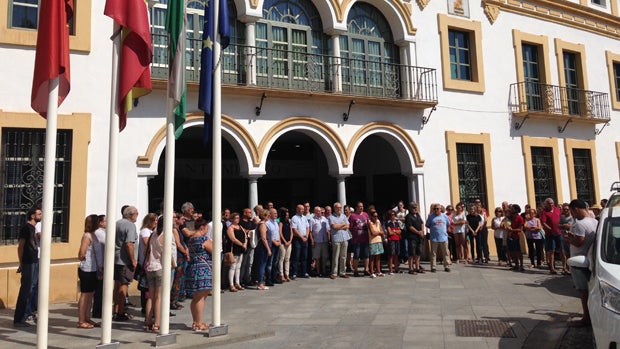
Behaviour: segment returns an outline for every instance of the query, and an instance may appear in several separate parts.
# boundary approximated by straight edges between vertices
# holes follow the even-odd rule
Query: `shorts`
[[[146,276],[149,287],[161,287],[162,283],[163,270],[161,268],[160,270],[152,271],[147,271]]]
[[[588,282],[590,278],[591,273],[588,268],[570,267],[571,274],[574,286],[578,291],[583,290],[588,290]]]
[[[122,284],[126,284],[127,285],[131,283],[133,279],[134,272],[132,267],[131,266],[131,270],[129,266],[115,264],[114,269],[114,281],[116,281]]]
[[[562,251],[562,237],[561,235],[555,236],[548,234],[547,234],[545,238],[545,249],[547,252],[554,251],[558,251],[558,252]]]
[[[391,256],[396,256],[400,255],[400,240],[390,240],[389,239],[387,249],[388,247],[388,254]]]
[[[420,238],[410,238],[412,239],[407,239],[408,247],[408,252],[410,257],[413,256],[421,256],[422,239]]]
[[[507,238],[507,245],[508,251],[513,252],[521,252],[520,241],[519,239],[513,239],[509,238],[508,240]]]
[[[87,272],[82,270],[78,267],[78,275],[80,283],[80,292],[87,293],[94,292],[96,288],[98,280],[97,279],[97,272],[95,271],[91,272]]]
[[[384,253],[383,243],[381,242],[377,242],[379,243],[373,243],[369,245],[370,254],[371,256],[380,255]]]
[[[368,257],[368,253],[369,247],[368,243],[364,242],[362,243],[352,243],[351,246],[352,244],[353,259],[357,260],[362,259],[367,259]]]
[[[328,244],[327,242],[324,242],[320,243],[315,243],[315,246],[312,247],[312,258],[315,259],[326,259],[328,256]]]

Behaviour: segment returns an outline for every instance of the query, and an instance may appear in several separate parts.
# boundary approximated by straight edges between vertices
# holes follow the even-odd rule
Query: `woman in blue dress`
[[[186,277],[186,290],[193,292],[193,296],[190,307],[193,319],[192,328],[196,332],[208,331],[208,325],[202,321],[202,316],[205,300],[212,288],[212,241],[207,238],[208,227],[206,220],[199,218],[194,223],[194,231],[192,231],[187,244],[190,257]]]

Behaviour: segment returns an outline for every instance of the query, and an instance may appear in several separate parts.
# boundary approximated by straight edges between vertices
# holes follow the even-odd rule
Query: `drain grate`
[[[498,320],[455,320],[456,336],[465,337],[491,337],[512,338],[516,338],[516,336],[510,324],[510,323]]]

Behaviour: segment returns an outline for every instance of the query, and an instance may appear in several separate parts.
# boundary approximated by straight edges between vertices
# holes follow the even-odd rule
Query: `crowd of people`
[[[556,274],[556,257],[562,266],[562,274],[572,274],[565,260],[570,254],[571,227],[575,222],[571,214],[573,203],[557,206],[550,197],[535,209],[526,204],[523,212],[518,204],[501,203],[491,218],[479,199],[467,206],[462,202],[452,205],[431,204],[428,216],[423,219],[418,204],[400,202],[392,208],[380,212],[372,205],[366,208],[362,201],[350,206],[337,202],[330,206],[312,206],[307,202],[298,204],[293,215],[284,206],[277,210],[272,202],[232,213],[226,208],[222,213],[222,251],[223,268],[219,271],[213,270],[213,227],[190,202],[184,203],[178,213],[174,211],[171,266],[163,266],[163,219],[153,212],[143,216],[140,229],[136,229],[139,212],[134,206],[123,206],[121,219],[116,222],[116,233],[114,263],[114,321],[126,321],[135,317],[125,309],[128,302],[128,286],[134,280],[138,282],[145,330],[157,332],[162,310],[161,303],[163,268],[171,268],[170,309],[181,310],[186,299],[191,299],[192,329],[198,332],[208,330],[208,325],[202,321],[205,298],[213,291],[213,273],[221,272],[223,289],[238,293],[249,288],[262,291],[300,278],[327,277],[331,279],[355,277],[377,278],[402,272],[414,275],[427,273],[420,263],[423,252],[429,247],[430,272],[437,273],[437,263],[441,262],[445,272],[450,272],[453,264],[486,264],[490,262],[488,241],[489,227],[493,231],[499,266],[505,265],[516,271],[525,271],[523,256],[526,251],[530,261],[529,268],[548,268],[551,274]],[[92,214],[86,217],[78,255],[79,264],[80,295],[78,305],[78,328],[90,329],[101,325],[91,318],[101,318],[103,265],[106,222],[105,216]],[[41,219],[39,210],[32,213],[20,239],[20,272],[32,273],[25,262],[33,259],[36,221]],[[28,302],[25,291],[20,290],[14,321],[15,326],[26,324]],[[596,205],[586,213],[594,217],[601,207]],[[23,274],[22,289],[31,287]]]

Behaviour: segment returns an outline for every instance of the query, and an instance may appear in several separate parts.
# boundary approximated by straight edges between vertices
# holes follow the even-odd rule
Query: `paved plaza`
[[[437,273],[428,272],[429,267],[426,263],[427,274],[415,276],[400,274],[372,279],[368,277],[343,279],[315,278],[301,279],[273,287],[267,291],[248,290],[222,294],[222,323],[228,325],[228,335],[212,338],[191,331],[190,301],[184,301],[185,309],[176,311],[170,322],[171,333],[177,334],[177,343],[166,348],[203,348],[207,347],[232,348],[456,348],[592,348],[591,330],[567,328],[566,320],[579,316],[580,304],[569,277],[548,274],[546,270],[528,269],[523,274],[492,265],[454,265],[450,273],[439,268]],[[77,303],[65,303],[50,306],[49,348],[94,348],[100,341],[100,329],[85,330],[76,328]],[[122,348],[147,348],[155,346],[155,334],[142,332],[143,318],[137,315],[133,321],[113,323],[112,339],[120,342]],[[36,344],[36,328],[16,329],[12,327],[13,309],[0,310],[0,340],[3,348],[27,348]],[[205,310],[205,321],[211,320],[211,300],[209,296]],[[139,307],[132,312],[139,315]],[[132,302],[140,303],[135,296]]]

